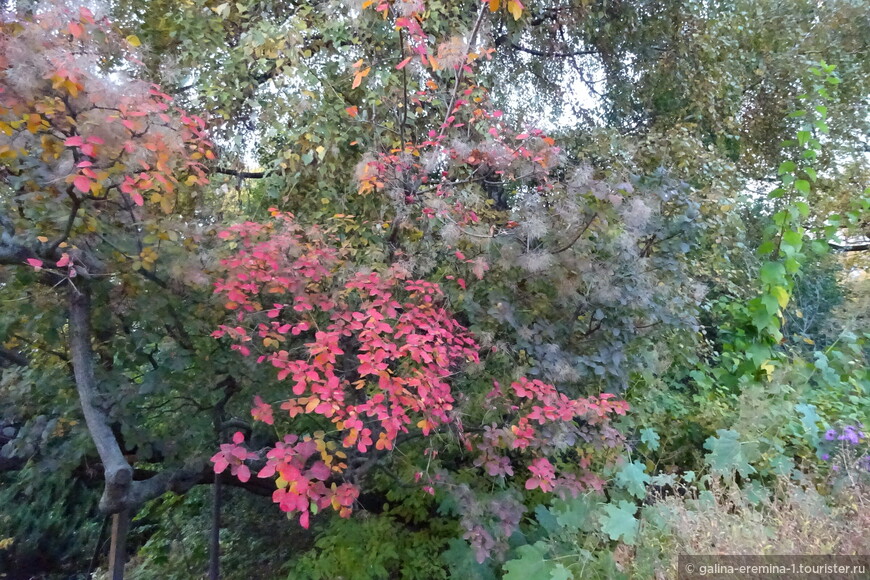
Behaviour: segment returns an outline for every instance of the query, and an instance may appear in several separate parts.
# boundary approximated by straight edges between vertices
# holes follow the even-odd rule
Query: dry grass
[[[845,555],[870,554],[870,487],[864,482],[851,482],[841,477],[838,485],[825,486],[826,490],[837,489],[824,495],[810,485],[802,485],[785,479],[778,481],[774,489],[755,494],[734,485],[715,483],[705,492],[687,489],[684,495],[661,498],[645,510],[639,546],[643,546],[646,559],[639,553],[636,563],[647,570],[643,576],[670,578],[676,577],[676,559],[678,554],[709,555],[780,555],[789,554],[812,555]],[[662,555],[656,563],[655,553]]]

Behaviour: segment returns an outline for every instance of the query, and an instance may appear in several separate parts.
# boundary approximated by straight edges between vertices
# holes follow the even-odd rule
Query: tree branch
[[[245,179],[260,179],[268,176],[271,173],[263,171],[259,172],[240,171],[227,168],[222,168],[218,167],[211,170],[216,173],[238,177]]]
[[[550,253],[553,254],[557,254],[566,251],[572,247],[586,232],[592,224],[596,218],[598,214],[594,213],[587,221],[584,226],[570,242],[558,249]]]
[[[558,51],[544,51],[526,47],[512,41],[509,41],[507,35],[502,35],[495,41],[496,47],[505,44],[512,49],[540,57],[549,58],[553,57],[558,58],[566,58],[578,56],[598,54],[598,51],[594,49],[588,49],[573,51],[562,52]]]
[[[17,366],[28,366],[29,362],[27,358],[23,355],[19,353],[6,348],[0,347],[0,358],[7,362]]]
[[[94,355],[91,343],[91,311],[90,290],[87,283],[80,283],[78,289],[70,285],[69,296],[70,349],[76,385],[82,409],[88,429],[103,464],[105,483],[103,495],[100,501],[100,508],[107,513],[119,513],[127,507],[130,498],[133,470],[127,461],[111,428],[107,414],[96,406],[97,386],[94,371]]]

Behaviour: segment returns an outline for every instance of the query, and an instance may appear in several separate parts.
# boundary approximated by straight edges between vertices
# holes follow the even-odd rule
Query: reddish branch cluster
[[[416,426],[425,436],[449,420],[454,400],[447,379],[462,363],[478,361],[476,341],[445,311],[440,286],[423,280],[408,280],[403,272],[394,268],[385,273],[357,273],[341,286],[332,284],[341,257],[321,232],[299,228],[290,215],[273,212],[277,221],[267,225],[252,223],[240,224],[221,234],[226,239],[235,239],[240,246],[238,254],[224,261],[228,276],[217,282],[216,291],[228,298],[227,308],[237,311],[238,326],[222,325],[213,336],[232,338],[233,348],[248,356],[256,348],[259,362],[268,362],[278,370],[277,379],[292,381],[292,395],[279,406],[291,418],[304,414],[320,415],[333,423],[342,445],[364,454],[372,445],[378,450],[392,449],[399,435]],[[275,497],[284,510],[295,511],[301,502],[286,500],[286,493],[296,494],[302,485],[312,499],[322,496],[305,473],[316,479],[326,480],[331,472],[298,468],[294,480],[281,476],[287,488]],[[307,340],[304,358],[294,357],[285,345],[294,335]],[[274,422],[273,408],[258,399],[253,415],[268,423]],[[293,447],[296,458],[308,456],[298,446]],[[237,457],[227,450],[222,457]],[[341,463],[335,463],[335,471],[342,471]]]
[[[272,210],[275,221],[265,224],[249,222],[231,227],[219,236],[237,245],[237,253],[223,262],[227,275],[216,283],[216,292],[227,299],[226,307],[236,313],[236,324],[222,326],[212,335],[231,339],[234,350],[275,367],[279,381],[287,381],[292,395],[279,404],[285,418],[317,415],[334,426],[329,437],[322,431],[302,438],[290,434],[265,454],[268,462],[258,477],[278,477],[274,499],[284,511],[301,513],[301,523],[307,526],[311,509],[332,506],[346,516],[359,490],[349,483],[330,483],[347,469],[345,449],[361,454],[393,449],[402,435],[416,432],[426,437],[442,425],[459,422],[452,412],[454,401],[448,377],[467,362],[478,362],[478,347],[473,337],[444,308],[442,291],[437,283],[408,279],[401,270],[354,273],[343,283],[337,283],[343,255],[324,231],[299,226],[291,215]],[[585,399],[571,399],[544,382],[523,378],[512,384],[509,394],[495,388],[488,397],[492,409],[511,419],[500,427],[487,427],[482,437],[468,437],[467,444],[481,454],[477,463],[492,476],[512,476],[515,467],[509,455],[528,465],[527,489],[578,491],[582,486],[601,487],[601,481],[589,472],[578,479],[570,468],[558,469],[546,458],[580,442],[596,444],[617,439],[605,424],[613,414],[624,414],[628,406],[609,395]],[[259,457],[244,448],[239,434],[232,444],[225,444],[213,459],[217,472],[230,467],[234,475],[246,481],[250,474],[244,462]],[[255,419],[273,425],[277,419],[273,406],[256,397],[252,414]],[[291,356],[301,341],[304,354]]]
[[[557,469],[545,456],[552,455],[581,443],[587,443],[596,446],[612,446],[619,442],[618,434],[606,425],[613,415],[625,415],[629,405],[610,394],[603,394],[598,397],[572,399],[561,393],[552,385],[523,377],[510,385],[509,393],[504,393],[498,384],[488,395],[491,406],[514,419],[507,424],[486,426],[482,435],[471,439],[480,454],[474,464],[483,467],[490,476],[504,477],[514,475],[514,465],[509,455],[534,457],[528,466],[531,476],[526,480],[525,488],[530,490],[538,488],[545,492],[562,491],[575,494],[585,486],[600,490],[604,482],[594,473],[587,471],[577,478],[575,464],[557,473]],[[580,459],[579,467],[585,470],[589,465],[589,458]]]
[[[75,14],[60,9],[36,14],[31,21],[8,21],[0,24],[0,161],[19,179],[16,195],[37,195],[37,200],[68,199],[73,211],[68,228],[88,201],[117,201],[127,212],[149,200],[167,213],[175,209],[177,189],[207,183],[203,159],[214,157],[204,133],[205,122],[173,106],[170,97],[155,86],[132,77],[141,68],[135,54],[138,38],[120,36],[106,19],[98,20],[84,7]],[[89,208],[95,214],[114,205],[98,204]],[[32,158],[39,158],[41,171],[33,171]],[[109,66],[106,53],[117,57],[116,66]]]

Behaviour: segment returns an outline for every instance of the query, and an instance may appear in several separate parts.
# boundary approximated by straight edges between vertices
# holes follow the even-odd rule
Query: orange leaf
[[[358,108],[355,106],[350,106],[345,109],[348,114],[352,117],[356,117],[358,114]]]
[[[83,28],[81,24],[77,22],[71,22],[68,27],[70,34],[75,38],[80,38],[83,33]]]
[[[489,8],[490,12],[495,12],[499,9],[500,5],[500,0],[489,0]]]
[[[403,60],[395,67],[397,70],[401,70],[411,61],[413,57],[408,57]]]
[[[368,67],[363,70],[358,71],[354,76],[352,87],[354,89],[358,87],[361,83],[362,79],[367,76],[371,69],[371,67]]]

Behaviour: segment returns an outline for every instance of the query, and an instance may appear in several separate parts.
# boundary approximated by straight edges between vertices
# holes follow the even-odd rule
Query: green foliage
[[[735,471],[745,478],[756,471],[750,464],[758,458],[757,444],[750,442],[743,442],[739,440],[740,434],[735,431],[719,429],[716,437],[710,437],[705,443],[704,447],[710,452],[707,457],[707,461],[714,475],[732,476]]]
[[[458,533],[455,525],[448,521],[437,519],[429,521],[427,526],[415,530],[413,525],[404,524],[396,514],[384,513],[348,520],[336,518],[320,531],[312,549],[299,556],[291,568],[288,578],[323,580],[339,577],[369,580],[392,577],[410,580],[445,579],[449,577],[448,570],[440,560],[432,556],[447,551],[448,542]]]
[[[646,494],[646,486],[649,482],[650,476],[645,472],[646,468],[640,461],[635,461],[631,463],[627,463],[617,472],[615,480],[616,485],[626,490],[635,497],[642,499]]]
[[[624,501],[620,501],[618,505],[610,504],[605,505],[603,509],[605,513],[601,518],[602,526],[601,530],[612,540],[620,540],[629,545],[635,544],[638,523],[634,515],[637,511],[637,506],[629,502]]]

